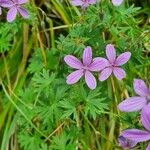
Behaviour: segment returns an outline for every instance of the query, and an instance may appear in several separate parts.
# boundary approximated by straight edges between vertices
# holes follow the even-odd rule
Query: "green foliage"
[[[18,135],[19,141],[20,143],[22,148],[25,150],[40,150],[41,148],[42,146],[43,148],[42,142],[42,141],[38,135],[32,135],[22,132],[20,132],[19,137]],[[43,150],[45,149],[41,149]]]
[[[117,108],[117,104],[127,97],[135,94],[132,86],[134,78],[140,78],[144,79],[148,82],[150,80],[149,73],[150,62],[149,57],[150,50],[149,45],[149,37],[150,29],[148,25],[148,7],[145,2],[138,3],[134,6],[132,1],[126,1],[121,6],[117,7],[113,6],[110,1],[102,1],[98,4],[89,6],[86,10],[71,6],[68,0],[62,1],[57,0],[47,1],[33,1],[26,7],[29,8],[31,17],[27,20],[19,19],[14,23],[1,23],[0,32],[0,59],[0,80],[4,85],[0,94],[0,99],[3,101],[0,108],[0,118],[2,117],[0,124],[2,128],[0,139],[2,150],[8,149],[12,149],[11,144],[16,142],[17,150],[74,150],[78,149],[85,150],[114,150],[119,150],[117,139],[121,130],[131,127],[141,127],[137,113],[129,114],[120,114]],[[85,83],[84,77],[77,83],[73,85],[67,85],[65,80],[67,75],[74,70],[68,67],[64,61],[64,56],[68,54],[74,55],[80,59],[86,46],[91,46],[93,50],[93,57],[106,56],[105,52],[105,48],[108,43],[114,44],[118,54],[127,51],[131,52],[132,56],[128,64],[124,66],[127,76],[123,81],[111,80],[104,82],[97,81],[97,88],[90,91]],[[140,148],[144,149],[145,145],[140,144]],[[6,90],[4,93],[4,86]]]
[[[14,40],[13,38],[16,34],[18,31],[19,26],[15,23],[11,24],[7,23],[1,23],[0,34],[0,53],[10,50],[13,45]]]
[[[66,133],[53,137],[51,146],[49,147],[53,150],[72,150],[76,149],[76,144],[73,138],[72,139],[68,133],[68,135]]]
[[[34,53],[32,58],[29,60],[30,64],[29,63],[28,71],[31,73],[33,73],[41,71],[44,66],[43,61],[42,54],[40,49],[37,49]]]
[[[86,117],[89,113],[95,121],[96,117],[98,117],[98,115],[103,114],[107,109],[108,111],[108,102],[106,102],[106,99],[102,95],[100,91],[101,90],[97,88],[96,90],[92,92],[90,91],[88,95],[86,100],[85,113]]]
[[[49,71],[46,71],[44,68],[43,71],[38,73],[35,73],[32,79],[32,82],[35,89],[35,92],[39,93],[40,92],[45,92],[47,95],[49,92],[49,88],[51,87],[49,87],[54,79],[55,79],[55,75],[53,72],[50,76],[49,73]]]

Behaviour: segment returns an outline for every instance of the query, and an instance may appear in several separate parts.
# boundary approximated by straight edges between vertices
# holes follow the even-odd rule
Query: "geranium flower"
[[[77,6],[82,6],[80,7],[85,8],[92,4],[95,4],[96,2],[96,0],[73,0],[71,1],[72,5]]]
[[[2,5],[2,0],[0,0],[0,15],[2,14],[2,10],[1,3]]]
[[[106,64],[105,59],[101,58],[102,57],[97,57],[93,59],[92,58],[92,48],[88,46],[89,47],[86,47],[83,53],[83,63],[75,57],[71,55],[69,55],[65,56],[64,61],[71,67],[78,70],[73,72],[69,75],[67,77],[67,84],[73,84],[79,81],[82,76],[85,76],[85,79],[86,83],[91,90],[92,88],[92,90],[96,88],[96,80],[92,73],[90,72],[98,72],[104,68]]]
[[[113,5],[118,6],[122,4],[123,0],[112,0]]]
[[[27,0],[8,0],[6,4],[6,2],[2,2],[1,5],[2,7],[9,8],[9,10],[7,14],[7,21],[10,22],[14,21],[16,17],[17,13],[17,12],[24,18],[28,18],[29,16],[28,11],[21,6],[29,1]]]
[[[134,89],[138,96],[130,97],[119,104],[118,107],[121,111],[129,112],[138,111],[142,109],[143,109],[144,106],[149,104],[150,102],[150,88],[146,85],[144,81],[139,79],[134,79]]]
[[[131,54],[132,53],[128,52],[123,53],[116,58],[116,51],[113,45],[112,44],[108,44],[106,47],[106,55],[108,59],[108,61],[106,58],[107,63],[106,67],[103,69],[99,76],[99,80],[102,81],[106,80],[112,73],[120,80],[123,80],[121,79],[125,78],[126,74],[124,70],[120,67],[124,64],[130,59],[131,55]]]
[[[0,16],[2,13],[2,7],[1,7],[3,4],[7,4],[9,2],[6,0],[0,0]]]
[[[118,140],[120,144],[123,149],[130,149],[134,147],[135,147],[138,142],[131,140],[130,140],[126,138],[121,135],[118,137]]]
[[[122,134],[125,138],[139,142],[144,142],[150,140],[150,105],[147,106],[146,105],[142,111],[141,116],[141,120],[143,125],[145,129],[146,130],[132,129],[128,129],[124,131],[123,132]],[[146,150],[150,150],[150,144],[149,144]]]

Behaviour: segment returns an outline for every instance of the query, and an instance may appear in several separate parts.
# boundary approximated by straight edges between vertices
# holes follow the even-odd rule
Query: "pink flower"
[[[126,74],[124,70],[119,66],[121,66],[127,62],[130,58],[131,57],[131,53],[129,52],[127,52],[123,53],[116,58],[116,51],[113,45],[112,44],[108,44],[106,47],[106,55],[108,59],[109,60],[105,59],[107,63],[106,67],[102,70],[99,76],[99,80],[102,81],[106,80],[112,73],[120,80],[123,80],[121,79],[125,78]]]
[[[85,8],[92,4],[95,4],[96,2],[96,0],[72,0],[71,4],[72,2],[72,5],[77,6],[82,6],[80,7]]]
[[[122,5],[120,4],[124,1],[122,0],[112,0],[113,5],[117,6]]]
[[[128,129],[124,131],[123,131],[122,135],[126,138],[130,140],[132,140],[138,142],[142,142],[149,141],[150,139],[150,106],[148,105],[144,107],[141,113],[141,121],[145,130],[133,129]],[[150,150],[150,144],[148,144],[148,148],[147,146],[146,150]]]
[[[143,80],[139,79],[134,79],[134,89],[138,96],[130,97],[119,104],[118,108],[122,111],[127,112],[139,111],[140,110],[144,108],[144,106],[149,105],[150,103],[150,87],[147,86]]]
[[[138,142],[131,140],[130,140],[126,138],[121,135],[120,135],[118,139],[119,142],[121,147],[125,150],[126,149],[130,149],[134,147],[135,147]]]
[[[6,0],[0,0],[0,16],[2,13],[2,7],[1,7],[3,4],[7,4],[9,2]]]
[[[106,63],[105,59],[100,57],[95,57],[97,58],[92,59],[92,48],[88,46],[89,47],[86,47],[83,53],[83,63],[75,57],[71,55],[69,55],[65,56],[64,61],[71,67],[78,70],[73,72],[69,75],[67,77],[67,84],[73,84],[79,81],[82,76],[86,77],[85,78],[86,83],[89,88],[93,90],[94,89],[96,88],[96,80],[95,78],[91,72],[98,72],[103,69],[106,65]]]
[[[3,7],[9,8],[9,10],[7,14],[7,21],[10,22],[14,21],[16,17],[17,13],[18,12],[22,17],[27,18],[29,17],[28,11],[21,6],[29,1],[27,0],[7,0],[7,2],[4,1],[1,5]]]

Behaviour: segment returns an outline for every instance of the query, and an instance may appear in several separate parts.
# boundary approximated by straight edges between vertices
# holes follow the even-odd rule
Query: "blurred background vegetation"
[[[30,12],[30,18],[27,20],[18,17],[16,21],[10,24],[5,21],[5,12],[0,18],[0,82],[0,144],[1,150],[18,150],[22,149],[27,150],[73,150],[77,149],[90,150],[94,150],[98,149],[103,150],[120,149],[117,143],[117,137],[120,131],[118,130],[121,125],[117,123],[120,119],[132,126],[139,121],[133,119],[137,114],[131,116],[127,115],[116,117],[114,110],[108,112],[104,110],[109,110],[109,105],[113,106],[111,99],[120,99],[125,96],[119,96],[120,92],[124,95],[133,93],[132,86],[133,77],[139,77],[150,81],[149,70],[150,72],[150,0],[125,0],[125,4],[120,7],[114,8],[109,0],[101,0],[97,7],[91,6],[86,13],[80,9],[70,5],[69,0],[31,0],[26,6]],[[82,83],[71,88],[65,84],[65,78],[67,74],[67,67],[63,63],[63,58],[65,54],[75,53],[80,56],[85,45],[90,45],[95,49],[95,53],[99,54],[98,50],[105,49],[105,45],[110,42],[113,42],[121,53],[125,49],[132,50],[133,60],[127,67],[128,77],[125,84],[114,81],[116,86],[114,91],[113,87],[109,86],[109,82],[105,83],[94,92],[90,92],[84,88]],[[145,145],[139,145],[144,149]],[[103,56],[105,52],[100,52]],[[108,103],[103,103],[104,99]],[[106,92],[107,88],[109,92]],[[118,127],[116,131],[115,127]]]

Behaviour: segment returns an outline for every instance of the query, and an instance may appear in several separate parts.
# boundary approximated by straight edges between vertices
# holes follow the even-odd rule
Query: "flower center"
[[[118,66],[114,63],[116,62],[109,62],[111,67],[116,67]]]
[[[90,69],[87,67],[89,66],[84,66],[81,68],[85,70],[85,71]]]
[[[14,4],[14,6],[18,7],[19,6],[20,6],[16,1]]]

